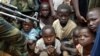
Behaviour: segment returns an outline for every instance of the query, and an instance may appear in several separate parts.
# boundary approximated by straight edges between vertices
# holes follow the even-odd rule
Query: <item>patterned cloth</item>
[[[26,52],[25,45],[26,47],[25,42],[25,37],[27,36],[23,35],[23,33],[18,30],[18,29],[14,27],[9,23],[5,20],[1,18],[0,19],[0,51],[3,51],[9,53],[13,56],[21,56],[23,52],[24,54]]]
[[[19,10],[19,11],[24,12],[37,11],[38,11],[39,7],[39,1],[37,0],[14,0],[10,3],[13,5],[17,6]]]

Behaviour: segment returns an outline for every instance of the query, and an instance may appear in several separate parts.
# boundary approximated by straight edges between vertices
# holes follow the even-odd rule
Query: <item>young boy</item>
[[[26,41],[29,53],[30,56],[31,54],[32,56],[33,52],[35,46],[35,43],[37,40],[39,36],[39,32],[40,30],[35,28],[34,26],[34,22],[31,20],[27,19],[27,22],[22,22],[22,32],[25,33],[26,37],[27,35]]]
[[[48,3],[45,2],[41,4],[40,9],[40,17],[39,15],[40,24],[39,25],[41,29],[46,25],[52,25],[52,24],[54,20],[52,16],[51,18],[51,12],[50,7]]]
[[[63,4],[59,5],[57,9],[58,19],[53,22],[53,26],[55,30],[56,34],[56,35],[60,40],[62,43],[62,47],[63,51],[69,51],[71,53],[73,52],[73,43],[72,45],[73,42],[72,41],[71,34],[73,30],[77,25],[70,19],[71,13],[71,9],[69,5],[67,4]],[[68,44],[68,45],[67,46],[67,44]],[[65,56],[66,56],[66,55],[65,54]],[[70,54],[70,55],[71,55],[71,54]]]
[[[81,27],[80,28],[79,26],[75,28],[72,34],[74,44],[77,50],[77,51],[76,55],[78,56],[82,55],[81,54],[82,49],[79,49],[83,47],[80,45],[78,40],[79,36],[79,31]]]
[[[36,41],[38,36],[39,36],[39,29],[36,29],[36,27],[34,27],[34,22],[33,21],[28,19],[29,20],[25,20],[28,22],[22,22],[22,32],[26,34],[29,38],[25,38],[28,40],[32,40]]]
[[[90,29],[86,27],[82,27],[81,29],[80,27],[79,38],[78,38],[80,45],[81,43],[82,47],[81,49],[83,49],[81,52],[81,56],[89,56],[90,54],[91,49],[92,49],[94,38],[94,34]]]
[[[96,33],[96,39],[95,39],[93,48],[91,52],[91,56],[100,56],[100,47],[99,49],[100,45],[100,8],[94,8],[90,10],[89,10],[87,14],[88,26],[92,31]]]
[[[42,38],[37,41],[35,49],[35,53],[38,54],[40,55],[38,56],[59,56],[61,53],[60,47],[61,45],[60,41],[57,39],[56,40],[56,36],[54,28],[51,26],[47,26],[49,25],[45,26],[42,30]]]
[[[81,27],[76,27],[73,31],[72,35],[75,46],[79,44],[78,38],[79,36],[79,28]]]

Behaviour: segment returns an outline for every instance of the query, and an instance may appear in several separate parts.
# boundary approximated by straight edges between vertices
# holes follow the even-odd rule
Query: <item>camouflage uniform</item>
[[[10,0],[1,0],[0,2],[7,4],[11,3],[10,2]]]
[[[11,4],[17,6],[19,10],[19,11],[24,12],[37,11],[38,11],[39,7],[39,0],[12,0]]]
[[[25,38],[26,36],[16,28],[14,27],[5,20],[1,18],[0,19],[0,51],[2,51],[8,53],[12,56],[22,56],[23,53],[26,53],[26,50],[25,45],[26,47],[25,42]],[[24,56],[25,56],[25,55],[24,54]]]

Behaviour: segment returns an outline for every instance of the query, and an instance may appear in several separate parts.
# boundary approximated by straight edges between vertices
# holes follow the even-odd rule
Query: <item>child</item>
[[[61,53],[60,48],[61,44],[59,40],[57,38],[56,40],[56,35],[53,27],[51,26],[47,26],[49,25],[45,26],[42,30],[42,38],[37,41],[35,49],[35,53],[38,54],[40,55],[38,56],[59,56]]]
[[[100,8],[96,7],[98,8],[94,8],[90,10],[89,10],[87,14],[88,26],[92,31],[96,33],[96,35],[93,47],[91,52],[91,56],[100,56],[100,47],[99,49],[100,45]]]
[[[79,38],[78,38],[80,45],[82,45],[83,48],[80,49],[83,49],[81,55],[82,56],[89,56],[90,54],[91,49],[93,44],[94,39],[94,35],[92,31],[88,28],[87,27],[84,27],[80,28],[79,34]]]
[[[45,2],[41,4],[40,9],[40,17],[39,15],[40,24],[39,25],[41,29],[46,25],[52,25],[52,24],[54,20],[52,16],[51,18],[51,12],[50,7],[48,3]]]
[[[80,27],[79,26],[75,28],[72,34],[74,44],[77,50],[76,55],[79,56],[81,55],[81,49],[79,49],[83,47],[80,45],[78,40],[79,36],[79,31]]]
[[[26,34],[29,38],[25,38],[28,40],[32,40],[36,41],[38,39],[36,37],[40,36],[39,35],[39,29],[36,29],[36,27],[34,27],[34,22],[31,20],[27,19],[26,21],[28,22],[22,22],[22,32]]]
[[[76,46],[80,43],[78,41],[79,33],[79,28],[81,27],[76,27],[73,32],[72,35],[75,46]]]
[[[28,19],[27,18],[27,22],[22,22],[22,32],[25,33],[26,36],[28,36],[26,39],[27,46],[28,50],[30,56],[32,56],[33,53],[34,55],[33,51],[35,47],[33,46],[35,46],[35,42],[36,42],[38,38],[36,37],[39,37],[39,29],[36,29],[34,26],[34,22]]]
[[[74,29],[74,27],[75,29],[77,25],[73,22],[75,21],[72,21],[70,17],[71,15],[71,9],[69,5],[67,4],[62,4],[60,5],[59,5],[57,9],[58,19],[53,22],[53,26],[55,30],[56,34],[56,35],[60,40],[62,44],[62,47],[63,51],[68,51],[69,52],[68,55],[72,55],[73,55],[72,51],[73,53],[73,44],[71,34]],[[67,46],[67,44],[68,44],[68,45]],[[71,53],[72,54],[70,54],[70,53]],[[66,56],[66,55],[65,54],[65,56]]]

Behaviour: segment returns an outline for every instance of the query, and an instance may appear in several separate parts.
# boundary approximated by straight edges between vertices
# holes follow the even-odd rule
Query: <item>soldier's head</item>
[[[48,3],[44,2],[45,3],[41,3],[40,10],[41,15],[45,17],[47,17],[49,15],[50,11],[50,5]]]
[[[98,25],[99,27],[100,21],[100,8],[94,8],[90,10],[87,14],[88,27],[95,32],[96,32]]]
[[[54,43],[56,36],[54,28],[51,26],[48,25],[46,26],[42,29],[42,36],[45,43],[51,45],[53,43]]]
[[[57,9],[57,13],[59,20],[61,24],[67,24],[68,21],[71,13],[71,9],[69,5],[67,4],[63,4],[59,5]]]
[[[32,20],[27,20],[26,22],[22,22],[22,27],[25,32],[28,32],[32,29],[34,25]]]

